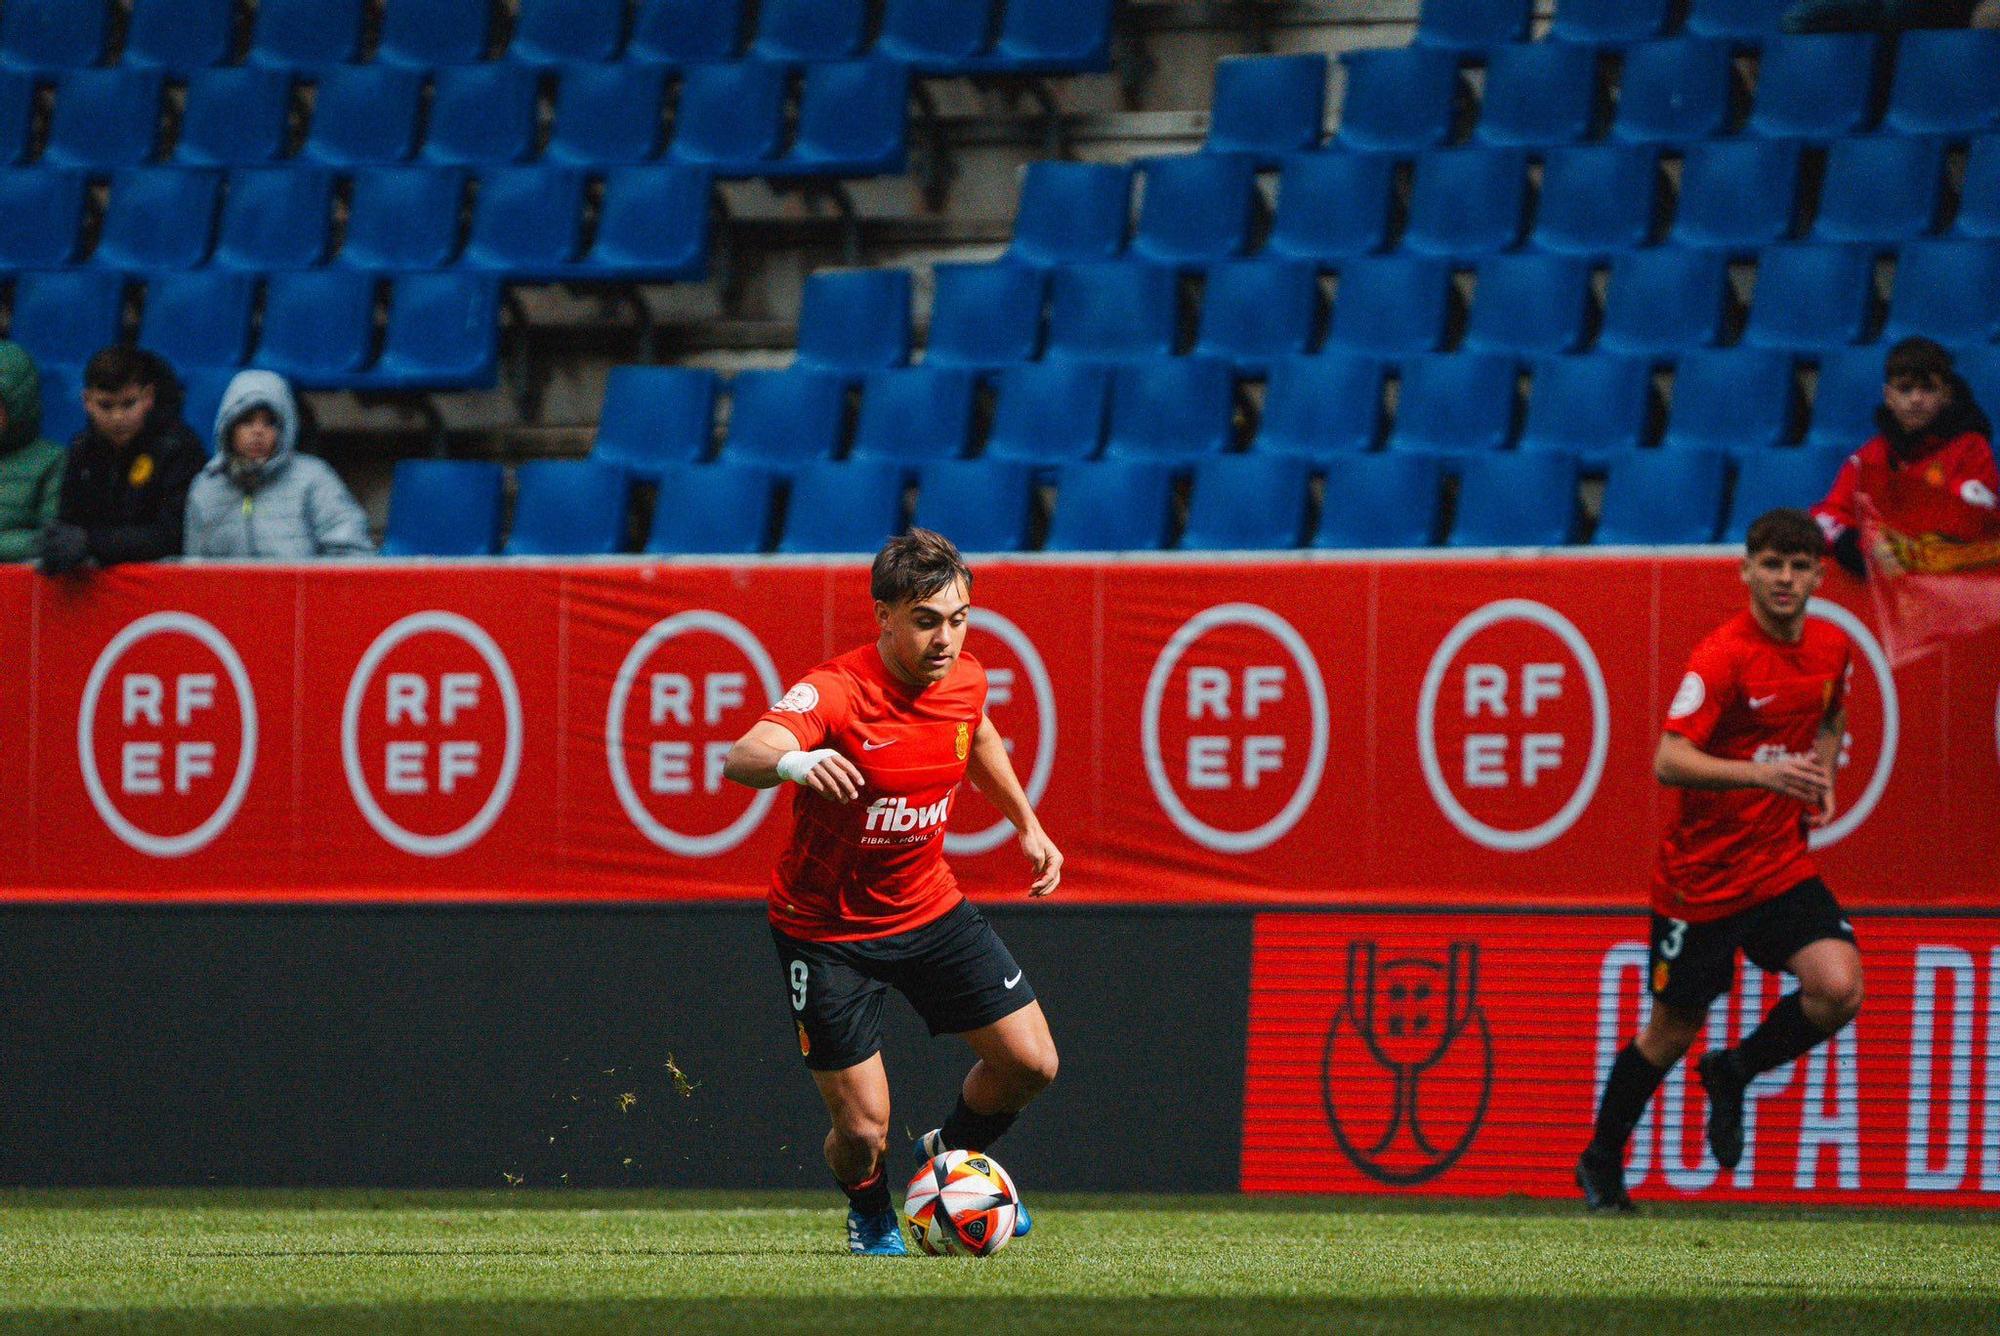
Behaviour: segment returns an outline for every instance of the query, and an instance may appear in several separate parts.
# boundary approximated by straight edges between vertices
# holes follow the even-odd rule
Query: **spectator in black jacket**
[[[89,426],[72,443],[64,474],[60,511],[43,538],[42,570],[54,574],[124,562],[156,560],[181,554],[186,493],[208,458],[199,440],[182,419],[182,388],[171,368],[154,353],[116,344],[97,353],[85,368],[84,399]]]

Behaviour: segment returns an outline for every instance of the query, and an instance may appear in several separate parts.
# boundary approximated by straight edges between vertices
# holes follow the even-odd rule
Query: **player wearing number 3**
[[[1732,987],[1738,950],[1761,968],[1791,972],[1800,981],[1737,1046],[1706,1052],[1696,1067],[1709,1101],[1707,1141],[1721,1167],[1733,1170],[1744,1152],[1743,1097],[1750,1080],[1802,1055],[1853,1020],[1863,1000],[1861,963],[1851,926],[1816,871],[1808,850],[1807,831],[1831,821],[1853,651],[1845,634],[1827,620],[1807,618],[1808,601],[1820,582],[1826,543],[1815,521],[1802,511],[1782,510],[1763,515],[1749,528],[1742,570],[1750,605],[1698,643],[1669,709],[1655,760],[1656,776],[1677,791],[1653,880],[1650,985],[1654,1006],[1642,1032],[1617,1055],[1606,1081],[1592,1139],[1575,1173],[1590,1209],[1631,1210],[1622,1175],[1626,1144],[1656,1087],[1704,1028],[1710,1004]]]
[[[949,1118],[917,1143],[926,1158],[948,1149],[987,1150],[1057,1073],[1057,1051],[1031,985],[987,920],[962,896],[941,854],[955,788],[967,777],[1011,822],[1033,870],[1030,897],[1049,896],[1059,884],[1063,856],[1043,832],[986,710],[987,674],[963,648],[970,609],[971,573],[950,541],[917,528],[887,544],[874,560],[871,585],[879,639],[814,668],[732,746],[724,776],[754,789],[794,783],[792,837],[775,870],[767,905],[802,1056],[832,1117],[824,1156],[850,1202],[847,1230],[850,1251],[874,1256],[905,1253],[886,1170],[891,1098],[880,1051],[882,996],[891,985],[904,994],[934,1034],[959,1034],[978,1055]],[[1015,1233],[1027,1233],[1028,1213],[1020,1211]]]

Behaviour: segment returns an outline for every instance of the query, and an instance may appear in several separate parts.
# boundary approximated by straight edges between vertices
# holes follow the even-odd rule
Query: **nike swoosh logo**
[[[1761,697],[1749,697],[1747,703],[1750,709],[1760,709],[1772,702],[1776,698],[1775,693]]]
[[[899,739],[892,739],[884,741],[876,742],[864,740],[862,744],[865,751],[874,751],[894,744]]]
[[[1009,979],[1003,981],[1003,986],[1010,990],[1016,986],[1021,979],[1023,971],[1017,971],[1017,973]]]

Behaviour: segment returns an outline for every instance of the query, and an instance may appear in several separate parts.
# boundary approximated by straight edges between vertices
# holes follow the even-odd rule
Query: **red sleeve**
[[[759,720],[778,724],[793,734],[802,750],[812,750],[822,746],[827,737],[846,724],[851,714],[851,695],[844,679],[836,673],[816,668],[794,685]]]
[[[1838,537],[1841,532],[1856,525],[1858,521],[1854,507],[1854,501],[1859,471],[1859,454],[1849,456],[1842,466],[1827,495],[1811,512],[1830,541]]]
[[[1705,745],[1725,708],[1734,701],[1737,689],[1734,666],[1725,651],[1713,641],[1705,641],[1695,649],[1669,707],[1663,730],[1683,736],[1700,748]]]
[[[1990,511],[1996,509],[1996,494],[2000,494],[2000,469],[1997,469],[1992,447],[1987,438],[1976,433],[1969,433],[1952,444],[1948,464],[1948,486],[1954,495],[1966,504]]]

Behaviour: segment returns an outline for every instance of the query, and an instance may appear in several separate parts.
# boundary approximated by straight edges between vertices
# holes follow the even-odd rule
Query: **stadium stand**
[[[126,283],[122,275],[102,269],[21,274],[15,281],[12,295],[10,338],[26,347],[37,360],[80,366],[99,349],[118,340]]]
[[[1169,356],[1175,351],[1178,323],[1178,295],[1175,275],[1171,269],[1137,262],[1111,261],[1060,266],[1052,272],[1045,356],[1104,362],[1135,361]]]
[[[82,224],[86,179],[82,173],[39,167],[0,170],[0,265],[12,272],[68,265],[77,255]]]
[[[630,482],[625,472],[590,459],[533,460],[517,466],[514,515],[502,552],[516,556],[577,556],[614,554],[624,549]]]
[[[1668,29],[1674,9],[1673,0],[1558,0],[1549,32],[1551,39],[1603,46],[1618,46],[1657,37]]]
[[[626,53],[627,60],[678,69],[697,63],[732,60],[742,53],[747,37],[747,7],[743,0],[639,0]]]
[[[1288,549],[1301,545],[1307,518],[1307,469],[1302,461],[1275,454],[1225,456],[1203,460],[1194,465],[1187,523],[1178,546],[1184,550]]]
[[[751,369],[738,372],[729,385],[730,408],[722,458],[734,464],[755,464],[786,471],[835,456],[841,443],[844,389],[841,377],[808,369],[769,370]]]
[[[1403,361],[1396,419],[1388,440],[1390,450],[1449,455],[1495,451],[1505,448],[1513,433],[1517,366],[1511,357],[1472,353],[1418,356]]]
[[[284,155],[293,80],[288,72],[249,66],[199,70],[189,77],[179,134],[173,153],[174,161],[191,166],[236,167],[276,163]]]
[[[296,166],[288,168],[254,168],[231,171],[223,204],[217,240],[211,259],[213,265],[255,273],[309,268],[322,262],[331,248],[334,193],[334,173],[323,169]]]
[[[1110,399],[1110,373],[1107,367],[1057,360],[1022,365],[1002,370],[995,379],[995,408],[983,457],[1010,460],[1044,469],[1094,458],[1103,444]]]
[[[386,556],[490,556],[499,550],[505,479],[500,465],[484,462],[405,458],[395,464],[382,554]]]
[[[1701,450],[1740,456],[1780,446],[1791,434],[1794,387],[1792,358],[1785,354],[1758,348],[1702,349],[1684,354],[1677,364],[1663,447]]]
[[[1750,45],[1766,44],[1778,34],[1784,13],[1793,6],[1795,0],[1693,0],[1686,19],[1686,29],[1693,35],[1726,39]]]
[[[35,89],[33,82],[23,72],[0,68],[0,167],[12,167],[23,163],[29,156],[32,147]]]
[[[1028,548],[1033,516],[1033,472],[1029,467],[1012,461],[984,457],[970,460],[939,460],[925,465],[920,472],[913,524],[952,535],[959,547],[966,552],[1017,552]]]
[[[1226,359],[1243,375],[1261,376],[1276,358],[1309,350],[1318,320],[1318,272],[1308,263],[1279,259],[1250,259],[1217,264],[1207,274],[1193,352],[1196,356]]]
[[[1383,367],[1378,360],[1360,355],[1330,352],[1313,356],[1294,356],[1277,359],[1270,368],[1259,426],[1251,446],[1254,452],[1296,456],[1323,466],[1335,457],[1372,450],[1381,432]]]
[[[416,70],[384,65],[355,65],[330,68],[319,78],[310,126],[300,155],[307,160],[335,167],[387,164],[409,160],[415,150],[424,77]]]
[[[194,268],[206,262],[214,241],[221,185],[219,173],[166,167],[142,167],[119,172],[111,183],[98,245],[92,257],[93,265],[137,271],[172,270]]]
[[[1970,135],[2000,125],[2000,85],[1990,74],[2000,63],[2000,31],[1986,30],[1914,30],[1899,35],[1893,78],[1883,121],[1886,127],[1901,134]]]
[[[1642,359],[1600,354],[1540,359],[1533,365],[1529,399],[1518,449],[1524,452],[1550,453],[1572,457],[1586,470],[1601,471],[1613,456],[1640,447],[1645,441],[1650,417],[1651,367]]]
[[[1882,338],[1891,343],[1913,335],[1923,335],[1949,346],[1987,343],[2000,334],[2000,243],[1957,239],[1932,239],[1913,241],[1900,249],[1891,299]]]
[[[1416,160],[1409,222],[1402,238],[1402,246],[1412,253],[1454,259],[1473,258],[1513,248],[1520,239],[1525,223],[1527,196],[1527,156],[1524,150],[1474,147],[1431,150]]]
[[[1942,205],[1944,142],[1934,138],[1896,135],[1860,135],[1835,141],[1829,147],[1811,237],[1821,241],[1891,245],[1911,240],[1934,230]],[[1974,206],[1977,151],[1976,146],[1967,167],[1966,206]]]
[[[1616,457],[1610,462],[1604,491],[1602,510],[1592,541],[1600,545],[1632,545],[1706,543],[1714,541],[1719,530],[1726,480],[1726,459],[1719,453],[1693,449],[1638,451]]]
[[[514,29],[506,51],[507,60],[541,69],[571,64],[584,67],[616,60],[623,39],[627,5],[621,0],[519,0]]]
[[[1740,459],[1720,540],[1732,544],[1742,543],[1752,522],[1759,516],[1775,508],[1804,506],[1825,495],[1849,452],[1843,450],[1808,448],[1763,451]]]
[[[0,65],[23,70],[54,70],[83,68],[97,64],[103,56],[109,35],[109,7],[101,4],[77,4],[67,0],[11,0],[0,12]]]
[[[1430,546],[1438,537],[1442,469],[1434,457],[1409,454],[1352,454],[1324,460],[1324,499],[1309,543],[1316,548],[1361,549],[1392,549]]]
[[[1864,336],[1872,314],[1874,258],[1860,247],[1805,243],[1767,247],[1762,251],[1743,342],[1756,346],[1802,352],[1826,350],[1851,345]]]
[[[1555,148],[1546,155],[1532,244],[1539,249],[1600,260],[1645,243],[1654,230],[1659,171],[1659,154],[1652,148],[1603,144]]]
[[[459,250],[459,219],[468,177],[460,170],[412,166],[376,169],[354,176],[345,239],[337,258],[346,267],[381,271],[438,269],[450,265]]]
[[[1986,134],[1972,140],[1966,157],[1958,211],[1952,227],[1956,235],[1989,241],[2000,240],[2000,134]],[[1935,176],[1928,183],[1933,201],[1936,193]]]
[[[1877,38],[1872,33],[1823,33],[1779,37],[1763,45],[1753,103],[1746,127],[1752,134],[1823,142],[1863,130],[1876,114],[1875,82]]]
[[[642,551],[654,555],[751,555],[768,549],[775,517],[772,476],[763,469],[719,463],[706,464],[666,463],[657,472],[658,496]]]
[[[817,462],[803,466],[794,474],[778,551],[788,553],[835,553],[874,554],[886,539],[903,530],[904,475],[900,465],[878,460],[857,460],[843,463]]]
[[[1696,37],[1639,42],[1625,50],[1618,99],[1611,126],[1611,137],[1621,142],[1670,146],[1683,145],[1723,132],[1730,115],[1732,68],[1729,45]]]
[[[1604,351],[1635,355],[1668,356],[1684,350],[1716,343],[1721,334],[1728,289],[1725,259],[1720,253],[1682,248],[1659,248],[1619,254],[1612,263],[1599,346]]]
[[[167,359],[175,368],[237,368],[245,361],[250,345],[256,283],[248,274],[211,270],[153,276],[146,285],[138,342]],[[197,431],[205,434],[205,426],[196,422]]]
[[[1171,520],[1171,470],[1151,461],[1109,459],[1093,463],[1064,465],[1059,471],[1045,551],[1136,551],[1161,549],[1168,545]]]
[[[1450,296],[1450,269],[1445,262],[1424,257],[1392,256],[1354,260],[1340,270],[1327,340],[1329,346],[1381,356],[1396,356],[1431,351],[1443,343]]]
[[[1481,54],[1491,48],[1524,41],[1527,36],[1533,8],[1531,0],[1425,0],[1420,9],[1415,39],[1416,43],[1474,55]]]
[[[587,167],[630,164],[655,158],[665,138],[664,104],[669,73],[664,66],[627,61],[613,64],[565,66],[559,73],[544,161]]]
[[[1567,352],[1577,349],[1586,339],[1593,309],[1590,269],[1586,263],[1573,257],[1530,253],[1491,256],[1477,265],[1474,294],[1462,347],[1468,352],[1534,355]]]
[[[589,455],[640,478],[657,480],[670,465],[695,464],[709,455],[720,381],[713,371],[692,368],[625,365],[613,368],[609,374],[597,431]]]
[[[932,301],[924,352],[924,363],[990,371],[1035,358],[1040,353],[1042,317],[1047,285],[1045,271],[1027,266],[1004,263],[949,263],[934,265]]]
[[[353,62],[359,54],[363,25],[364,0],[259,0],[255,13],[249,57],[251,62],[291,70],[308,71]]]
[[[1221,453],[1231,447],[1233,426],[1233,380],[1228,364],[1209,358],[1150,359],[1118,367],[1113,373],[1105,458],[1153,460],[1182,464],[1197,457]]]
[[[518,162],[533,156],[536,147],[538,78],[532,69],[503,61],[490,64],[441,69],[434,74],[427,124],[420,156],[424,161],[437,164],[479,166]]]
[[[956,458],[966,453],[972,438],[976,385],[974,375],[961,369],[921,366],[870,372],[864,382],[850,457],[883,459],[916,465]]]
[[[1257,211],[1255,162],[1247,157],[1209,153],[1147,159],[1139,164],[1140,208],[1130,250],[1134,257],[1160,264],[1190,268],[1210,265],[1242,254],[1250,244]]]
[[[1850,454],[1875,432],[1874,413],[1881,405],[1886,348],[1878,346],[1842,348],[1822,353],[1817,360],[1817,372],[1810,422],[1805,439],[1806,447],[1822,446]]]
[[[1115,258],[1124,251],[1129,227],[1132,170],[1125,165],[1044,161],[1030,164],[1023,175],[1008,256],[1025,264],[1049,266]]]
[[[1278,196],[1266,249],[1269,255],[1332,265],[1384,249],[1389,236],[1394,160],[1386,155],[1337,152],[1317,152],[1286,155],[1279,170]]]
[[[1678,209],[1667,240],[1683,245],[1716,248],[1747,255],[1790,234],[1799,208],[1800,150],[1796,142],[1743,138],[1690,144],[1683,160]]]
[[[1245,154],[1264,167],[1274,166],[1288,154],[1317,148],[1323,138],[1329,65],[1326,57],[1315,52],[1280,56],[1228,56],[1217,62],[1213,84],[1212,111],[1205,146],[1207,152]]]
[[[485,5],[441,3],[437,0],[383,0],[379,36],[374,58],[379,61],[425,70],[468,65],[485,57],[489,40],[490,9]]]
[[[260,341],[256,353],[257,364],[308,388],[337,386],[358,377],[372,360],[373,319],[378,283],[374,274],[341,270],[276,273],[267,280]]]
[[[763,59],[780,62],[800,62],[849,59],[860,53],[867,41],[868,7],[864,0],[759,0],[757,7],[757,27],[750,53]]]
[[[1458,57],[1450,52],[1424,46],[1350,51],[1340,56],[1347,76],[1337,137],[1342,146],[1361,151],[1411,153],[1443,143],[1449,138],[1460,86]]]
[[[857,380],[865,373],[906,364],[911,348],[911,276],[906,269],[856,269],[817,272],[807,277],[802,292],[797,347],[797,364]]]
[[[480,174],[470,228],[459,262],[462,267],[525,278],[578,272],[587,179],[581,172],[562,166],[534,165],[491,169]]]
[[[44,164],[102,172],[142,164],[155,156],[164,79],[160,70],[103,68],[72,70],[57,78],[46,143],[41,160]]]
[[[1547,41],[1499,46],[1489,52],[1480,114],[1473,131],[1477,141],[1497,147],[1542,149],[1578,142],[1588,136],[1597,117],[1599,56],[1593,47],[1571,43]]]
[[[1465,457],[1457,466],[1459,481],[1455,513],[1445,543],[1455,547],[1482,546],[1522,547],[1563,545],[1573,540],[1579,521],[1577,497],[1578,465],[1566,454],[1506,452]]]

